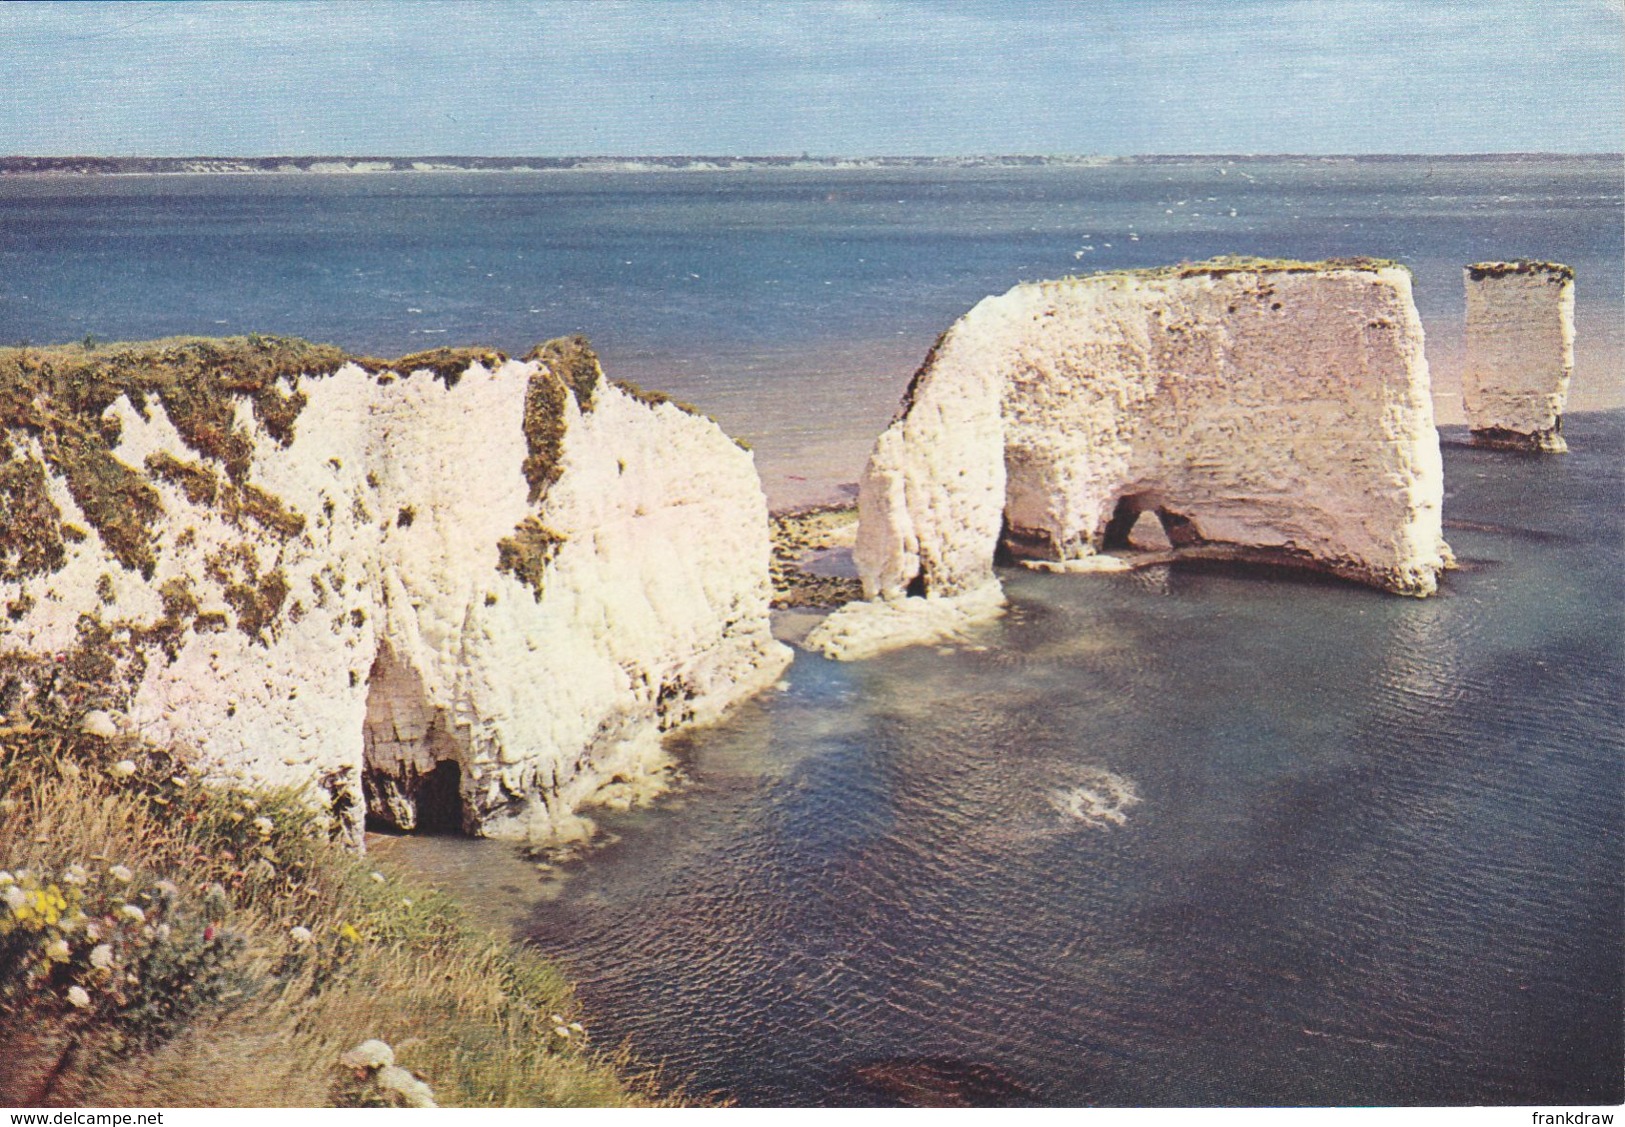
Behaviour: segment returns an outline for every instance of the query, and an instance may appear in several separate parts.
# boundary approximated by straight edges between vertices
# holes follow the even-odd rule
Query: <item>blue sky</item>
[[[1067,2],[904,0],[795,0],[756,4],[724,0],[542,0],[531,2],[192,3],[0,4],[0,154],[62,155],[469,154],[861,154],[1618,151],[1625,148],[1625,0],[1106,0]]]

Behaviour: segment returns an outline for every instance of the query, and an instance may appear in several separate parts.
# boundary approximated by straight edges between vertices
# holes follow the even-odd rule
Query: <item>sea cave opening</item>
[[[454,834],[464,832],[463,778],[455,744],[445,729],[439,710],[428,700],[420,673],[398,658],[387,643],[381,647],[368,675],[361,784],[366,807],[365,822],[368,831],[392,833]]]
[[[1102,550],[1106,552],[1123,551],[1130,549],[1129,535],[1142,512],[1155,510],[1143,495],[1126,495],[1119,498],[1102,536]]]

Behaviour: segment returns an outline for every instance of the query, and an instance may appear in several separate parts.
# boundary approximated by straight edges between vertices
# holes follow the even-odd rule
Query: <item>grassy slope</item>
[[[125,737],[101,739],[65,729],[14,724],[0,732],[0,861],[14,901],[0,909],[0,1105],[320,1106],[387,1103],[371,1082],[338,1065],[339,1054],[370,1037],[393,1044],[400,1064],[425,1078],[443,1105],[644,1105],[663,1102],[649,1076],[627,1080],[628,1061],[590,1049],[587,1033],[568,1029],[575,1018],[569,984],[539,955],[473,930],[444,897],[385,873],[333,843],[295,794],[205,789],[166,753]],[[122,904],[140,908],[145,920],[133,921]]]

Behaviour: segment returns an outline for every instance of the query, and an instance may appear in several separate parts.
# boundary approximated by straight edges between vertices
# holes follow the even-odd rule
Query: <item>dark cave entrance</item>
[[[1193,521],[1179,513],[1171,512],[1160,503],[1160,499],[1148,494],[1133,494],[1120,497],[1103,533],[1101,550],[1105,552],[1131,552],[1137,549],[1130,541],[1133,529],[1142,515],[1149,512],[1154,515],[1171,545],[1177,549],[1203,543],[1203,537]],[[1141,549],[1147,548],[1142,542]]]
[[[455,743],[445,729],[444,717],[428,700],[419,673],[397,657],[386,642],[381,648],[368,674],[362,776],[366,829],[373,832],[436,834],[456,834],[464,831],[463,779]]]

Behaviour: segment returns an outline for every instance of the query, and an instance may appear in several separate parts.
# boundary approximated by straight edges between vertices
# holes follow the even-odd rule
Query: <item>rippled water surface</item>
[[[1447,429],[1448,534],[1463,564],[1436,599],[1412,600],[1291,574],[1217,570],[1087,577],[1005,573],[1012,612],[967,647],[917,649],[854,665],[799,654],[784,689],[682,744],[690,786],[650,809],[603,819],[614,842],[543,886],[496,843],[409,843],[455,883],[489,863],[531,907],[521,930],[568,965],[603,1043],[626,1039],[676,1077],[747,1104],[1019,1103],[1137,1105],[1619,1102],[1622,1095],[1622,570],[1621,463],[1625,416],[1572,416],[1569,457],[1529,457],[1474,451]]]

